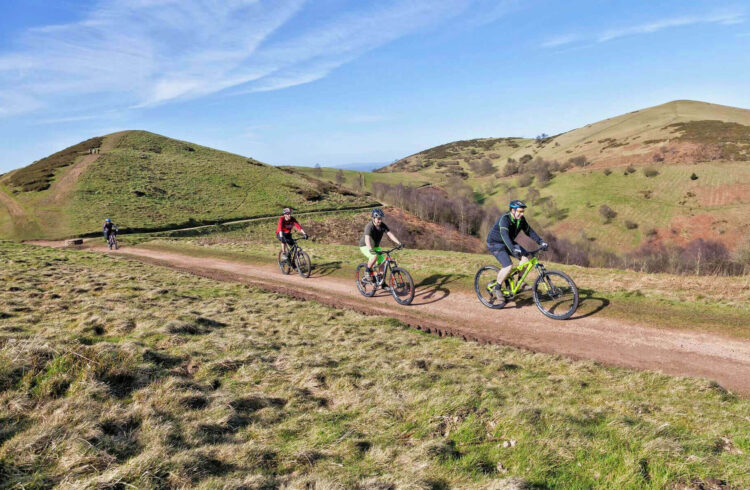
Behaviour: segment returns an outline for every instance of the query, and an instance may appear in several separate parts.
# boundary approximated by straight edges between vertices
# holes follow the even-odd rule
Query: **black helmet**
[[[378,218],[376,217],[382,218],[386,215],[385,214],[382,209],[378,208],[376,208],[372,210],[371,213],[372,218]]]
[[[525,203],[519,200],[514,200],[509,203],[510,210],[511,209],[522,208],[526,208],[527,206]]]

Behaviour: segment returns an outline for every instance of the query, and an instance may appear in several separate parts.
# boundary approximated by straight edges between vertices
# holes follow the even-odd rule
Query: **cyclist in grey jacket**
[[[496,290],[500,290],[502,284],[512,269],[511,255],[521,260],[519,265],[528,261],[528,252],[514,241],[522,230],[544,250],[549,246],[530,226],[526,221],[523,215],[527,206],[522,201],[514,200],[509,203],[509,212],[502,215],[491,229],[487,238],[487,248],[497,259],[501,263],[502,267],[498,273]]]

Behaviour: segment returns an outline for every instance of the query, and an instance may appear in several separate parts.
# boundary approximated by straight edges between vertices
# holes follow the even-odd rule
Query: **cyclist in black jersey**
[[[511,254],[520,260],[520,265],[528,261],[528,252],[520,245],[515,242],[515,238],[522,231],[544,249],[549,246],[530,226],[525,220],[524,215],[526,204],[518,200],[512,200],[509,205],[509,212],[502,215],[492,227],[487,238],[487,247],[491,254],[495,256],[502,266],[498,273],[496,289],[500,289],[512,268]]]

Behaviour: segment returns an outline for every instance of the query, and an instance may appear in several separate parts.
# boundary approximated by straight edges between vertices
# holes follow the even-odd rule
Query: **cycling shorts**
[[[508,249],[503,245],[492,246],[488,245],[488,248],[491,254],[500,262],[503,267],[507,267],[512,265],[512,263]],[[518,246],[521,250],[521,255],[524,256],[528,255],[528,252],[522,247],[519,244]]]
[[[359,248],[362,253],[368,260],[376,256],[377,256],[377,260],[376,264],[382,264],[385,260],[385,256],[381,254],[372,254],[369,247],[364,246]],[[381,247],[376,247],[372,250],[381,251]]]

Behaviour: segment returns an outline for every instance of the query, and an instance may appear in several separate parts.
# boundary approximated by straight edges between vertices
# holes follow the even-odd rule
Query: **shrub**
[[[635,167],[634,167],[631,165],[629,165],[626,169],[626,173],[629,174],[635,173],[636,171]]]
[[[698,178],[698,176],[694,173],[692,173],[692,175],[690,177],[691,180],[697,180]]]
[[[534,176],[526,174],[527,175],[522,175],[518,178],[517,183],[518,187],[527,187],[532,184],[533,180],[534,180]]]
[[[652,177],[659,175],[659,173],[656,169],[649,167],[642,170],[645,176],[649,178]]]
[[[608,206],[606,205],[602,205],[599,209],[599,214],[605,219],[605,223],[608,223],[617,216],[617,212],[616,212]]]
[[[604,173],[605,176],[608,176],[613,172],[609,169],[605,169],[603,173]]]
[[[636,223],[629,220],[626,220],[625,223],[626,228],[630,230],[637,229],[639,225]]]
[[[584,167],[590,164],[586,156],[583,155],[569,159],[569,162],[576,166],[580,167]]]
[[[533,158],[531,154],[524,154],[519,160],[521,164],[525,164],[532,160]]]
[[[336,179],[337,184],[342,185],[345,181],[343,170],[339,169],[336,173],[335,179]]]

